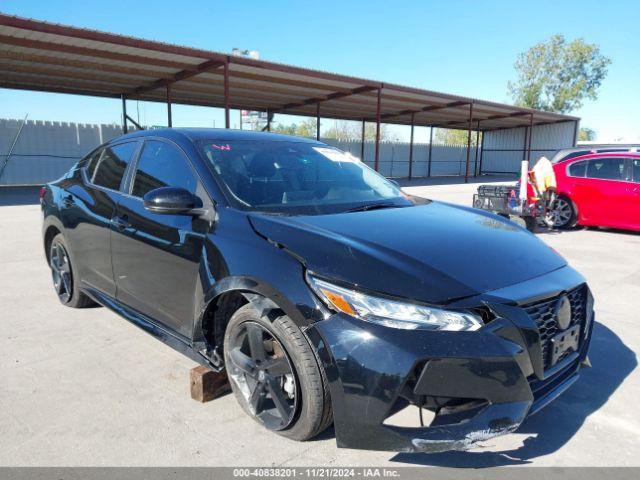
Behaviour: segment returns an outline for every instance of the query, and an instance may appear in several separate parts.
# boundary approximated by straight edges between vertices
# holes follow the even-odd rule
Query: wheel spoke
[[[265,369],[268,374],[274,377],[279,377],[289,373],[291,373],[287,360],[283,357],[272,357],[262,363],[261,368]]]
[[[61,276],[61,282],[64,286],[64,293],[71,295],[71,284],[69,275],[63,273]]]
[[[249,346],[251,357],[255,360],[264,360],[266,356],[263,337],[263,331],[261,327],[255,324],[247,323],[247,331]]]
[[[276,407],[282,419],[282,424],[288,421],[290,415],[291,407],[287,401],[282,391],[278,385],[274,378],[267,378],[267,388]]]
[[[262,412],[262,406],[264,398],[263,394],[264,388],[264,384],[256,381],[254,388],[251,392],[251,394],[248,400],[250,405],[253,410],[254,414],[257,415]]]
[[[234,365],[239,369],[245,373],[253,378],[256,376],[256,365],[254,360],[248,356],[241,352],[240,348],[233,348],[229,353],[229,357]]]

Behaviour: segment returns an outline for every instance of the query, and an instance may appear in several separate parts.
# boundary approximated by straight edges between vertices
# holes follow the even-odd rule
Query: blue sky
[[[595,129],[600,141],[640,141],[640,26],[640,2],[631,0],[608,1],[539,0],[526,2],[508,1],[316,1],[299,2],[291,1],[154,1],[0,0],[0,12],[225,52],[235,47],[258,50],[263,59],[501,102],[511,102],[507,92],[507,82],[515,76],[513,65],[518,53],[558,32],[570,39],[581,37],[599,45],[612,62],[597,101],[588,101],[575,115],[582,117],[582,125]],[[120,121],[120,103],[115,100],[0,89],[0,118],[20,118],[27,114],[33,119],[110,123]],[[218,109],[175,106],[174,125],[223,125],[223,115]],[[159,104],[131,102],[130,110],[146,124],[162,124],[165,120],[165,110]],[[405,138],[408,129],[398,126],[397,133]]]

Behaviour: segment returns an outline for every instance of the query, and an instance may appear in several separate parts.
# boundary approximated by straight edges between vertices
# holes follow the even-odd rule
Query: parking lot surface
[[[539,233],[540,238],[567,258],[570,263],[587,277],[596,298],[596,324],[590,356],[593,368],[584,370],[581,379],[553,404],[525,422],[517,433],[489,441],[470,451],[436,454],[405,454],[337,449],[331,429],[316,440],[304,443],[291,442],[263,429],[243,413],[231,394],[202,405],[190,399],[188,374],[194,363],[104,308],[76,310],[62,306],[54,294],[41,243],[39,206],[25,199],[7,201],[0,208],[0,466],[55,466],[384,466],[427,465],[455,467],[478,467],[508,465],[565,466],[640,466],[640,417],[638,410],[640,379],[637,368],[637,354],[640,350],[640,234],[590,229]],[[440,180],[404,183],[407,193],[468,205],[477,185]],[[0,189],[0,206],[7,194]]]

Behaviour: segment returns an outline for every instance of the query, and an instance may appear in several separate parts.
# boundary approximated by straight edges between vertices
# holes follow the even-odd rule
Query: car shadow
[[[518,449],[497,452],[487,451],[448,452],[432,454],[418,453],[400,453],[391,458],[392,462],[417,465],[468,468],[479,468],[525,464],[530,464],[535,458],[550,454],[558,450],[572,438],[580,429],[587,417],[602,407],[630,373],[638,366],[635,353],[627,347],[614,332],[602,324],[595,323],[589,356],[593,367],[583,369],[579,380],[564,394],[536,415],[526,420],[517,431],[518,434],[531,434]]]

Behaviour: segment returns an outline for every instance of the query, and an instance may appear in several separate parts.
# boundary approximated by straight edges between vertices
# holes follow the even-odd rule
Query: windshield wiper
[[[359,212],[364,211],[380,209],[391,208],[401,208],[405,206],[392,203],[374,203],[372,204],[366,204],[351,208],[344,211],[343,213]]]

